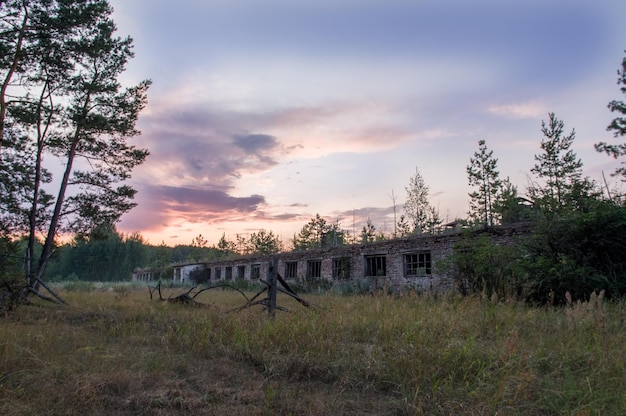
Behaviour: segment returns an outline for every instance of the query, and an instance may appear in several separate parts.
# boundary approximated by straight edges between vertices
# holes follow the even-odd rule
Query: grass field
[[[151,300],[147,289],[120,288],[106,290],[61,292],[71,306],[26,306],[0,320],[0,415],[453,415],[626,415],[626,325],[626,303],[607,303],[598,298],[562,309],[535,308],[474,298],[418,296],[344,297],[325,295],[303,296],[318,307],[308,308],[279,295],[279,303],[291,311],[278,313],[273,321],[258,307],[229,312],[245,302],[240,294],[230,291],[205,291],[199,298],[208,308],[198,308]],[[180,294],[183,289],[167,289],[168,294]]]

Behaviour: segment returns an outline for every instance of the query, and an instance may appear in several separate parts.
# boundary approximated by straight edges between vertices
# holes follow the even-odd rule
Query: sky
[[[133,37],[135,57],[120,80],[126,87],[151,78],[148,104],[137,125],[143,134],[132,143],[151,152],[145,163],[135,170],[129,184],[137,189],[137,207],[122,217],[118,230],[139,233],[152,244],[189,244],[198,234],[215,245],[223,234],[230,240],[264,229],[273,231],[287,244],[316,213],[345,230],[358,233],[369,218],[380,232],[393,233],[395,201],[396,220],[402,212],[409,180],[418,169],[430,189],[430,202],[446,221],[467,217],[469,187],[465,168],[483,138],[497,159],[501,177],[509,177],[524,195],[535,154],[540,153],[541,123],[552,112],[565,123],[566,132],[576,129],[574,149],[584,164],[584,174],[601,182],[603,170],[612,186],[620,187],[620,181],[609,176],[620,163],[592,148],[599,141],[618,142],[605,128],[616,115],[607,110],[608,101],[623,100],[616,78],[626,47],[626,3],[622,0],[261,0],[111,0],[119,36]]]

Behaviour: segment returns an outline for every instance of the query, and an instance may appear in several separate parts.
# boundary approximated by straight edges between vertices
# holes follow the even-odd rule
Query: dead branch
[[[195,298],[202,290],[198,293],[192,295],[192,292],[197,288],[194,286],[186,292],[177,296],[170,296],[167,298],[163,298],[161,290],[162,283],[159,281],[157,285],[153,288],[148,286],[150,294],[150,298],[153,299],[154,293],[158,291],[159,299],[161,301],[166,301],[170,303],[175,303],[193,306],[201,307],[205,307],[212,306],[196,301]]]
[[[233,309],[228,312],[237,312],[248,308],[253,306],[260,305],[264,306],[264,309],[269,309],[270,305],[270,301],[269,297],[253,302],[249,302],[239,307]],[[288,309],[278,305],[277,305],[273,308],[280,310],[284,312],[290,312]]]
[[[251,299],[240,289],[225,283],[218,284],[200,289],[194,292],[198,286],[194,286],[184,293],[176,296],[171,296],[167,298],[163,298],[161,290],[162,284],[160,280],[155,287],[148,286],[150,295],[150,299],[154,299],[154,293],[158,292],[159,300],[168,302],[194,306],[210,306],[194,300],[197,296],[206,291],[220,288],[229,288],[237,291],[243,296],[246,301],[244,305],[230,310],[229,313],[243,310],[253,306],[260,305],[271,314],[273,310],[277,310],[289,312],[288,308],[276,305],[275,291],[283,293],[291,297],[307,308],[314,306],[299,296],[277,272],[274,287],[271,282],[261,279],[258,280],[266,286],[258,292]],[[257,300],[263,293],[267,293],[267,297]],[[272,287],[274,290],[274,296],[272,299]]]
[[[67,305],[64,299],[59,295],[48,285],[46,283],[36,276],[32,276],[31,278],[40,285],[48,291],[55,299],[49,297],[42,294],[36,289],[32,287],[30,288],[30,292],[44,300],[60,305]]]
[[[245,304],[230,311],[233,312],[239,311],[253,306],[260,305],[264,306],[266,310],[270,311],[274,309],[280,310],[286,312],[290,312],[287,308],[277,305],[271,300],[269,296],[260,300],[255,301],[260,295],[267,292],[269,294],[272,284],[265,280],[259,278],[259,282],[263,283],[266,287],[260,291]],[[275,289],[280,292],[285,294],[293,298],[304,306],[307,307],[313,307],[310,303],[299,296],[278,273],[276,273],[277,283]],[[283,285],[282,289],[278,284]]]
[[[200,294],[201,293],[208,290],[219,288],[229,288],[238,291],[249,303],[249,300],[245,293],[241,290],[240,289],[228,284],[217,284],[219,285],[210,286],[200,290],[193,296],[194,298]]]
[[[280,275],[281,274],[277,274],[277,278],[279,283],[284,287],[284,290],[279,287],[278,286],[278,290],[290,296],[295,299],[306,307],[308,307],[312,305],[306,301],[298,296],[295,291],[293,291],[289,285],[287,283]]]

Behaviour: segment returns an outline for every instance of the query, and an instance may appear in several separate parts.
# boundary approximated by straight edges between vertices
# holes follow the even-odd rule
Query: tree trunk
[[[0,88],[0,153],[1,155],[4,138],[5,123],[8,104],[6,101],[6,93],[19,64],[21,55],[22,47],[25,36],[29,15],[28,17],[28,10],[26,6],[24,6],[24,17],[20,29],[11,65],[3,82]]]

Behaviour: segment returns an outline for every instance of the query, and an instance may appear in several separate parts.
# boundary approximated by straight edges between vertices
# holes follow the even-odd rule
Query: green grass
[[[626,372],[623,349],[626,340],[625,303],[606,303],[597,298],[585,304],[574,304],[564,309],[537,309],[521,305],[457,297],[437,298],[424,295],[348,297],[305,295],[317,308],[306,308],[281,295],[278,302],[292,312],[278,312],[273,321],[258,307],[230,313],[245,300],[236,292],[215,290],[202,293],[199,300],[212,306],[197,308],[150,300],[147,289],[126,288],[62,291],[70,307],[27,306],[0,320],[0,415],[61,414],[65,415],[180,414],[240,414],[263,415],[287,414],[492,415],[603,415],[626,414]],[[167,289],[167,293],[179,294],[184,289]]]

